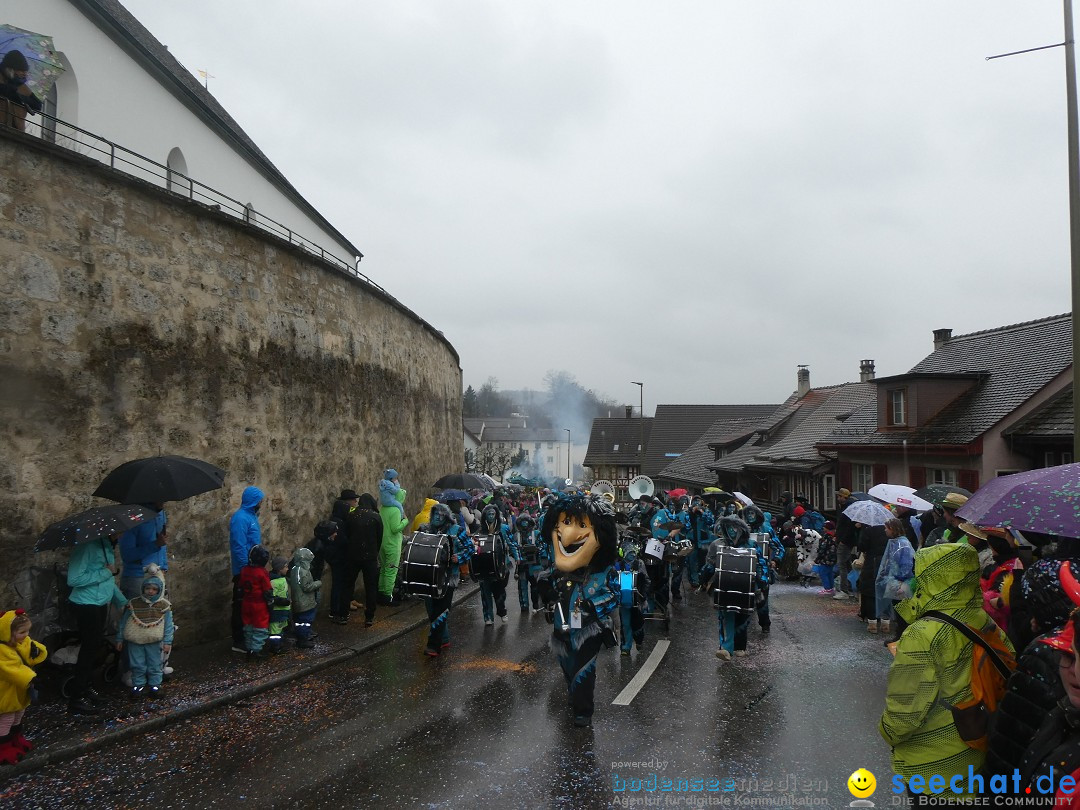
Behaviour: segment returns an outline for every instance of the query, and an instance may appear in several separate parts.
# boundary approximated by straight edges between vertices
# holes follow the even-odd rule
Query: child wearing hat
[[[269,552],[261,545],[255,545],[249,552],[248,564],[241,569],[238,585],[242,595],[241,612],[245,644],[249,658],[265,658],[264,648],[269,636],[270,608],[274,600],[274,592],[266,567],[270,557]]]
[[[131,690],[134,695],[151,694],[156,695],[161,691],[163,653],[171,650],[174,632],[174,627],[170,602],[163,596],[164,586],[163,574],[156,564],[146,566],[140,594],[128,601],[118,626],[115,645],[118,652],[126,647],[132,683]]]
[[[283,556],[275,556],[271,562],[270,580],[273,593],[273,600],[268,631],[267,649],[274,655],[282,653],[283,633],[289,621],[291,602],[289,598],[289,588],[287,577],[289,566],[289,559]]]
[[[397,497],[398,493],[401,488],[398,481],[399,475],[395,469],[389,468],[384,471],[383,479],[379,483],[379,503],[380,507],[398,508],[403,519],[405,516],[404,507]]]
[[[33,681],[36,675],[34,668],[46,660],[47,652],[45,646],[30,639],[31,619],[20,609],[0,612],[0,764],[13,765],[34,747],[32,742],[23,735],[23,718],[26,709],[36,697]]]

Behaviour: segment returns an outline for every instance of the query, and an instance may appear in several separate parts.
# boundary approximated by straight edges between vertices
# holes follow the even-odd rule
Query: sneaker
[[[159,696],[163,691],[161,685],[151,685],[147,687],[147,693],[151,696]]]
[[[140,697],[147,693],[147,687],[144,685],[140,685],[131,687],[130,692],[132,696],[136,697]]]
[[[827,596],[831,596],[829,597],[835,596],[836,592],[834,588],[829,588],[827,589],[822,589],[821,594]]]
[[[365,620],[364,625],[365,628],[369,628],[373,626],[374,622],[371,620]]]
[[[886,634],[890,633],[890,628],[891,624],[890,620],[881,620],[880,625],[880,633]]]
[[[630,654],[630,650],[626,649],[622,649],[624,650],[621,650],[621,656],[625,657],[629,657],[631,653]]]
[[[638,641],[639,642],[635,642],[635,648],[640,651],[642,648],[642,642]]]
[[[348,616],[341,616],[339,617],[331,617],[330,619],[332,623],[340,625],[344,625],[348,624],[349,620]]]
[[[848,595],[844,592],[835,592],[833,596],[835,600],[843,601],[847,599]]]
[[[425,655],[429,657],[439,657],[440,651],[429,648],[425,648]]]
[[[170,666],[166,665],[162,669],[162,674],[165,676],[171,676],[174,672],[174,668]]]
[[[716,656],[720,659],[726,661],[732,659],[731,653],[727,650],[723,648],[719,648],[716,653]]]
[[[771,632],[771,625],[761,625],[760,629],[762,633],[767,634]]]
[[[508,617],[505,613],[501,618],[502,623],[504,624],[508,623]]]
[[[484,623],[486,627],[487,626],[493,626],[495,622],[491,619],[485,619]]]
[[[230,651],[238,653],[245,654],[249,651],[244,647],[233,645]]]
[[[451,644],[448,641],[441,644],[440,650],[445,650],[450,648]]]
[[[736,650],[733,654],[737,657],[746,657],[747,655],[747,650],[742,649],[744,650]]]
[[[869,621],[867,625],[868,632],[871,634],[878,634],[879,630],[877,622],[873,621]]]

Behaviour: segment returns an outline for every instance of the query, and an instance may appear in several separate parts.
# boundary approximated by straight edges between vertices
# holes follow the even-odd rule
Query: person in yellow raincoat
[[[43,645],[30,639],[31,620],[20,608],[0,613],[0,764],[14,764],[34,746],[23,734],[22,720],[26,709],[30,704],[33,691],[32,683],[36,675],[34,667],[44,662],[47,656],[47,649]]]

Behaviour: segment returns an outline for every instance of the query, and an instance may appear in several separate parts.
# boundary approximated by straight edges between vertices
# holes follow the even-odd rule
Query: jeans
[[[519,604],[522,610],[528,610],[530,605],[529,588],[529,582],[526,576],[522,576],[517,579],[518,593],[518,598]]]
[[[749,623],[749,616],[729,610],[719,610],[718,615],[719,647],[731,653],[737,650],[745,650],[747,645],[747,631]]]
[[[644,621],[642,613],[638,606],[628,606],[620,605],[619,609],[620,621],[620,632],[621,650],[630,651],[633,642],[642,645],[644,638]]]
[[[485,621],[493,621],[495,612],[501,617],[506,615],[506,592],[504,580],[481,580],[479,584],[483,614]]]
[[[837,563],[839,568],[837,577],[842,591],[847,594],[851,594],[853,590],[850,584],[848,577],[851,570],[851,563],[853,555],[853,548],[843,543],[836,543]]]

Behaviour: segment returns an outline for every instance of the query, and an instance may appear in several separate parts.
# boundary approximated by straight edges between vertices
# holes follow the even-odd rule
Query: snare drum
[[[475,581],[504,579],[508,573],[508,558],[505,540],[501,534],[479,536],[474,539],[476,550],[470,562],[471,577]]]
[[[725,547],[716,554],[716,573],[710,587],[713,594],[714,608],[742,613],[752,613],[756,605],[756,591],[758,587],[758,557],[755,549],[746,547],[737,548]]]
[[[450,568],[450,559],[452,555],[452,543],[449,536],[417,532],[405,543],[404,556],[400,566],[399,580],[406,593],[441,599],[449,586]]]
[[[540,550],[537,545],[529,544],[520,545],[521,562],[527,565],[540,565]]]
[[[760,550],[766,562],[769,562],[773,556],[773,548],[770,541],[770,537],[768,533],[756,533],[751,535],[751,538]]]

